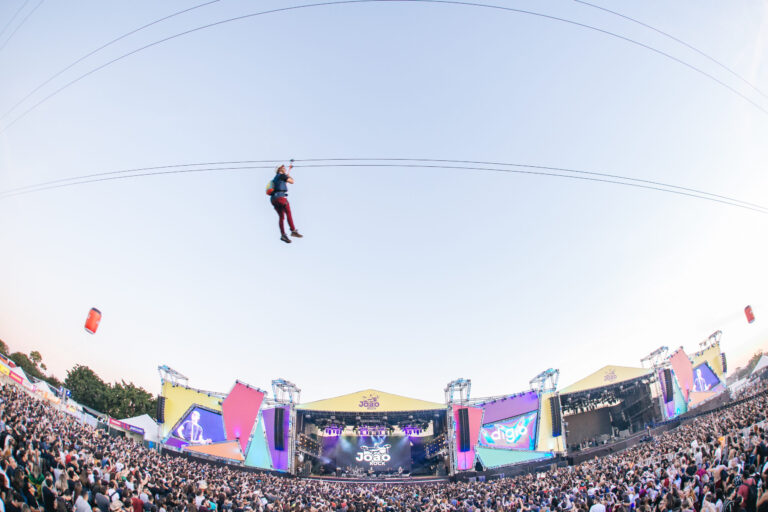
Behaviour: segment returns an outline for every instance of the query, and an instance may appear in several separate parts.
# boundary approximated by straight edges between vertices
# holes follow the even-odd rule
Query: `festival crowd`
[[[702,416],[622,452],[546,472],[484,482],[443,482],[418,484],[344,483],[272,475],[163,454],[122,437],[109,436],[106,432],[78,422],[75,418],[7,383],[0,391],[0,512],[229,512],[292,511],[391,512],[398,511],[631,512],[768,512],[768,397],[765,386],[752,387],[752,397],[714,413]]]

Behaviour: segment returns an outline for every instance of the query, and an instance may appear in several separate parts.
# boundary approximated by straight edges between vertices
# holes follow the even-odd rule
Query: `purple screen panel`
[[[512,396],[491,402],[486,403],[480,406],[484,409],[483,421],[486,425],[534,411],[538,411],[539,405],[539,397],[535,391],[531,391],[520,395]]]

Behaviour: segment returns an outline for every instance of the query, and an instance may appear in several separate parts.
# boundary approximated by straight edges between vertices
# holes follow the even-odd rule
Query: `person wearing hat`
[[[112,500],[109,507],[110,512],[121,512],[123,509],[122,502],[119,500]]]
[[[296,229],[293,220],[290,205],[287,198],[288,192],[287,184],[294,184],[294,179],[287,173],[292,167],[291,163],[287,170],[284,164],[279,166],[268,190],[271,199],[271,203],[279,217],[279,226],[281,233],[281,240],[286,243],[292,243],[286,234],[284,226],[284,221],[286,217],[290,228],[292,237],[300,238],[304,237]]]

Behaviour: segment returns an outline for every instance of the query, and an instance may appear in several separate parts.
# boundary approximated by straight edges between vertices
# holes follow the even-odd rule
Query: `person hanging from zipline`
[[[292,159],[287,170],[283,164],[277,168],[275,177],[268,183],[266,192],[270,196],[272,205],[276,211],[279,217],[279,226],[281,233],[281,240],[287,243],[291,243],[291,239],[286,234],[284,226],[284,220],[286,215],[291,232],[292,237],[300,238],[304,237],[296,229],[292,217],[290,205],[287,198],[288,193],[287,184],[294,184],[294,179],[287,173],[293,166]]]

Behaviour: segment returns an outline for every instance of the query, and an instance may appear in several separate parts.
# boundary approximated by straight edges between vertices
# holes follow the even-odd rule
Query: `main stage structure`
[[[162,448],[184,456],[200,457],[252,468],[312,478],[339,479],[377,479],[388,482],[438,479],[464,475],[510,473],[522,467],[538,467],[563,460],[563,456],[639,435],[655,423],[683,414],[725,390],[725,357],[719,350],[719,335],[702,344],[700,351],[689,357],[680,349],[670,355],[665,346],[643,359],[650,367],[606,366],[559,390],[559,370],[547,369],[530,380],[529,390],[489,397],[473,397],[471,379],[462,378],[451,381],[444,387],[445,402],[430,402],[370,388],[335,397],[302,404],[300,388],[285,379],[272,380],[272,394],[237,380],[228,394],[191,388],[185,376],[167,366],[160,366],[161,392],[158,401],[158,433]]]

